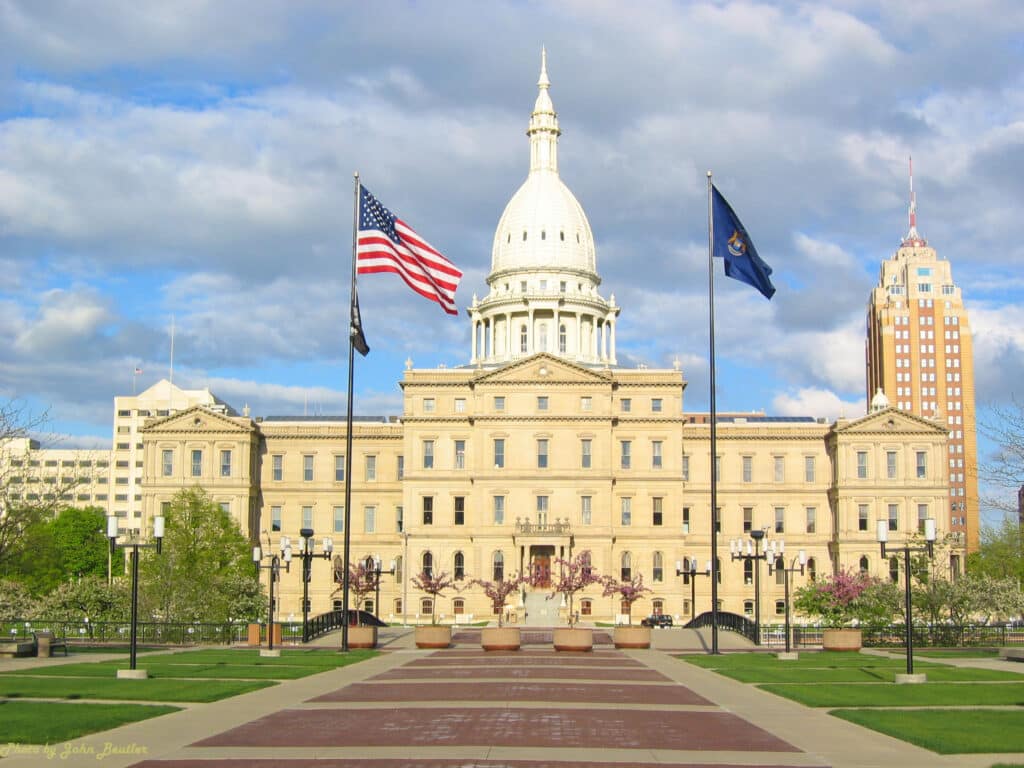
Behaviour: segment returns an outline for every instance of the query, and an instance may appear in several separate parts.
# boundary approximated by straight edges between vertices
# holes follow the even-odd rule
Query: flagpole
[[[718,590],[719,568],[717,554],[717,485],[716,460],[716,423],[717,419],[716,406],[715,331],[713,245],[714,240],[712,198],[712,172],[707,170],[708,212],[709,340],[710,380],[710,402],[711,506],[711,530],[710,535],[711,567],[712,654],[718,654]]]
[[[349,601],[350,583],[349,579],[352,463],[353,429],[353,399],[354,367],[353,310],[355,305],[356,277],[356,258],[360,188],[359,173],[354,172],[354,185],[351,270],[349,327],[347,398],[346,431],[345,476],[343,557],[344,562],[343,585],[343,602],[344,618],[342,630],[342,652],[349,652]],[[378,613],[380,607],[374,606]]]

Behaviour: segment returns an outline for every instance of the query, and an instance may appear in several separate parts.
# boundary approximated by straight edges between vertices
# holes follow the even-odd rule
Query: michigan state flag
[[[771,299],[776,290],[770,280],[772,268],[760,258],[748,233],[729,204],[713,184],[712,187],[713,245],[713,256],[723,258],[725,262],[725,274],[750,285],[760,291],[766,298]]]

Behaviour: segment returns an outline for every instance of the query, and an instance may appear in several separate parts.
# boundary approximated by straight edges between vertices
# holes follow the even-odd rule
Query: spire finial
[[[909,168],[909,187],[910,197],[908,213],[909,229],[907,234],[902,243],[905,246],[920,246],[927,245],[927,242],[919,233],[916,226],[916,198],[913,186],[913,175],[912,156],[908,156]]]
[[[548,78],[546,67],[546,47],[542,46],[541,69],[540,76],[538,82],[538,86],[545,89],[550,87],[550,82]]]

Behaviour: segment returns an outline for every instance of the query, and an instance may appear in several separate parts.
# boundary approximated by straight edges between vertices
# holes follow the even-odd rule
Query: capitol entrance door
[[[530,550],[531,556],[531,576],[534,588],[550,588],[551,584],[551,563],[554,553],[554,546],[531,546]]]

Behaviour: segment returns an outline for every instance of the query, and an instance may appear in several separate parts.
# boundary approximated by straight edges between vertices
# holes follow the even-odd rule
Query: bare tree
[[[985,505],[1015,515],[1017,511],[1017,493],[1024,484],[1024,404],[1013,398],[1012,406],[991,406],[979,424],[980,431],[997,446],[997,450],[983,461],[979,461],[978,476],[1013,493],[1008,498],[986,498]]]

